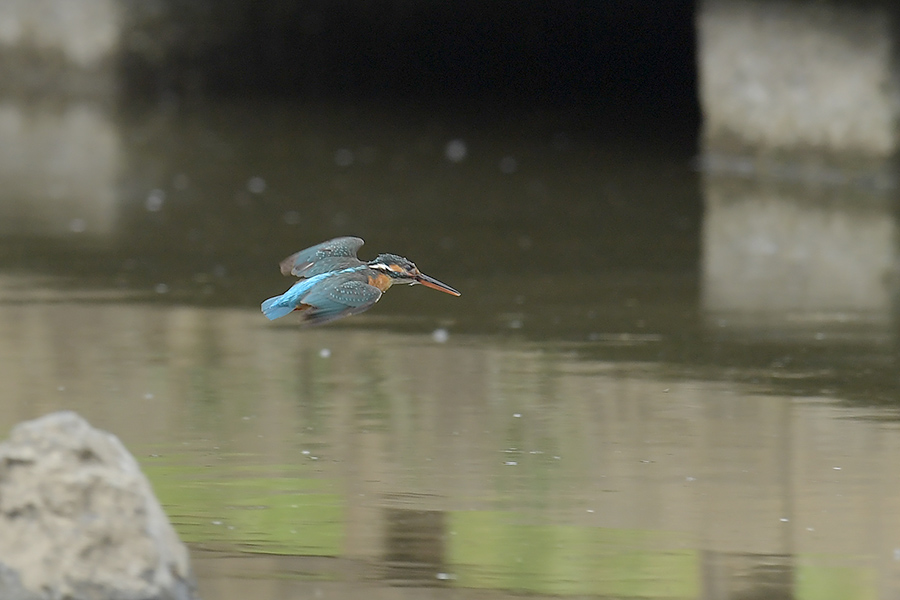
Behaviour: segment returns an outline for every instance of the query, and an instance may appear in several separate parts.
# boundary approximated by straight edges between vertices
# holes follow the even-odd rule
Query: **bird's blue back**
[[[339,275],[361,271],[369,267],[365,263],[335,271],[331,271],[300,280],[284,293],[267,300],[262,304],[262,312],[271,320],[286,316],[300,305],[304,297],[317,285],[329,278]]]

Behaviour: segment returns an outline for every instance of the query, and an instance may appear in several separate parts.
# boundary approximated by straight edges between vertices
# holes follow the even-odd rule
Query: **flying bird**
[[[385,291],[395,284],[420,284],[458,297],[461,293],[449,286],[420,272],[414,263],[403,257],[393,254],[381,254],[369,262],[360,261],[356,254],[365,241],[357,237],[340,237],[316,245],[289,256],[280,263],[281,273],[301,278],[283,294],[268,299],[260,306],[267,319],[276,320],[297,310],[304,325],[317,325],[366,311],[377,302]]]

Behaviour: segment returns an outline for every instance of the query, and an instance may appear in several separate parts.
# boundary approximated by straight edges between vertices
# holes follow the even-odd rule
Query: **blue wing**
[[[339,237],[300,251],[283,260],[280,264],[281,274],[302,277],[311,277],[325,272],[338,270],[364,264],[357,257],[357,252],[364,242],[360,237]]]
[[[382,294],[381,290],[362,281],[345,281],[341,283],[330,284],[327,282],[317,286],[304,297],[301,307],[302,323],[309,325],[316,325],[363,312],[375,304],[380,298]]]

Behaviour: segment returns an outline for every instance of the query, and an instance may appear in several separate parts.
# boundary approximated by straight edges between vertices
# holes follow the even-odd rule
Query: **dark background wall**
[[[695,132],[697,126],[694,3],[677,1],[511,2],[314,2],[231,0],[172,0],[147,3],[129,0],[126,56],[122,64],[129,91],[146,98],[165,94],[274,95],[307,99],[336,98],[392,101],[397,99],[458,104],[497,102],[546,108],[600,109],[614,121],[617,117],[640,116],[637,120]]]

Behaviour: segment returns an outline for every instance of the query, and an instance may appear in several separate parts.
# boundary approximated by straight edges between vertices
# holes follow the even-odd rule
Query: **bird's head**
[[[407,284],[411,285],[420,284],[458,297],[461,293],[449,286],[420,272],[414,263],[403,257],[392,254],[381,254],[367,264],[369,268],[388,275],[391,279],[393,284]]]

